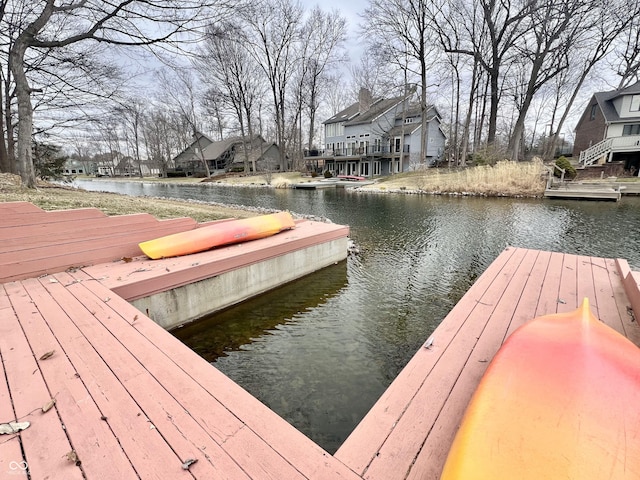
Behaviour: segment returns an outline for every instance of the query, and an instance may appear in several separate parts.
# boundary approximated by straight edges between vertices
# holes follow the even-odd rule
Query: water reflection
[[[618,203],[556,200],[502,199],[362,194],[342,190],[273,190],[254,188],[232,188],[209,185],[168,185],[109,182],[87,182],[83,187],[141,195],[166,196],[287,210],[326,217],[351,226],[351,235],[362,253],[337,266],[320,271],[281,289],[228,310],[201,323],[183,328],[176,335],[275,411],[329,451],[335,450],[468,288],[507,245],[596,256],[626,258],[634,269],[640,271],[640,198],[625,197]]]
[[[249,344],[260,339],[265,334],[271,333],[285,325],[296,323],[300,318],[327,303],[329,299],[337,295],[347,285],[347,276],[346,261],[339,264],[327,267],[316,273],[254,298],[251,302],[245,302],[172,331],[176,337],[189,343],[196,352],[210,362],[216,361],[219,357],[228,356],[230,352],[246,349]]]

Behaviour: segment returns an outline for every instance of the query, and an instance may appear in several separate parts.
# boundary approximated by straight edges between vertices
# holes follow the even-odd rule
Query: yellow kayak
[[[295,227],[294,220],[289,212],[280,212],[274,214],[264,215],[243,219],[229,221],[220,223],[170,235],[140,243],[139,246],[143,253],[152,259],[156,259],[191,254],[207,250],[219,246],[264,238]]]
[[[441,479],[490,480],[506,479],[567,480],[640,479],[640,349],[627,339],[593,317],[586,298],[581,307],[570,313],[544,316],[525,324],[508,338],[489,366],[470,402],[448,456]]]

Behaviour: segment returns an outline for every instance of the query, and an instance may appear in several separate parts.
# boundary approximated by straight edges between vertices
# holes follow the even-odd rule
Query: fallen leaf
[[[7,423],[0,423],[0,434],[11,434],[16,433],[22,430],[24,430],[30,426],[30,422],[9,422]]]
[[[106,297],[104,300],[105,304],[106,303],[110,301],[110,297]]]
[[[72,450],[66,454],[66,457],[68,461],[73,462],[76,466],[80,466],[81,462],[75,450]]]
[[[55,352],[55,350],[53,350],[48,352],[47,352],[42,355],[39,359],[41,361],[45,360],[53,356]]]
[[[136,314],[133,319],[132,323],[136,321],[138,319],[138,315]]]
[[[45,413],[51,409],[56,403],[56,399],[54,398],[53,397],[50,401],[45,404],[42,408],[42,413]]]
[[[182,469],[187,470],[189,470],[190,466],[198,461],[197,459],[187,459],[182,465]]]
[[[126,263],[128,263],[132,262],[132,258],[130,257],[122,257],[122,259],[121,260]]]
[[[49,281],[51,283],[59,283],[58,280],[57,280],[54,278],[50,278]]]

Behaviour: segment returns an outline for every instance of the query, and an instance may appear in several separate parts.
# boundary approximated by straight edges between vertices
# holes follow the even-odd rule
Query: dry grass
[[[36,190],[22,188],[19,177],[7,174],[0,174],[0,202],[21,201],[30,202],[46,210],[74,209],[79,208],[93,207],[99,209],[108,215],[118,215],[136,213],[149,213],[159,219],[182,217],[191,217],[200,222],[226,218],[245,218],[257,215],[257,212],[227,207],[220,205],[212,205],[187,201],[128,196],[110,193],[92,192],[71,188],[54,186],[42,184]]]
[[[259,173],[246,175],[244,174],[229,174],[219,177],[212,177],[209,181],[213,183],[247,186],[265,186],[269,185],[275,188],[290,188],[291,184],[308,182],[315,180],[310,177],[303,177],[301,173],[297,172],[285,172],[281,173],[271,173],[270,184],[268,175]]]
[[[525,162],[502,161],[493,166],[481,166],[457,170],[433,169],[390,176],[368,187],[363,187],[363,190],[380,190],[384,191],[405,190],[433,193],[462,193],[491,196],[541,196],[545,188],[545,169],[541,161]]]

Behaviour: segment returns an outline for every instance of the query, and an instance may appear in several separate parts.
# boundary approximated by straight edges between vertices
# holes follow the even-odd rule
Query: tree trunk
[[[469,144],[470,128],[472,116],[473,106],[475,102],[475,98],[478,87],[479,80],[478,75],[478,62],[474,60],[469,98],[469,107],[466,114],[463,130],[461,150],[461,154],[459,164],[461,166],[466,166],[466,161],[468,153]]]
[[[5,108],[3,112],[6,132],[6,149],[7,169],[3,171],[16,174],[18,172],[15,154],[14,125],[10,107],[11,103],[11,84],[9,78],[5,78],[4,91],[4,102]],[[7,77],[10,77],[10,71],[7,71]]]
[[[489,121],[487,140],[487,144],[490,145],[494,144],[497,128],[497,120],[499,97],[499,71],[492,69],[488,72],[490,77],[490,98]]]
[[[31,90],[24,69],[24,59],[27,46],[26,41],[18,37],[10,53],[10,62],[11,70],[15,83],[15,91],[18,108],[18,116],[19,120],[18,127],[17,149],[16,156],[18,171],[22,179],[23,185],[28,188],[36,188],[36,179],[32,153],[33,108],[31,102]]]
[[[9,138],[8,134],[6,139],[4,138],[0,139],[0,172],[4,172],[11,173],[11,163],[9,160],[7,149],[7,142]],[[3,103],[4,102],[0,101],[0,131],[3,132],[5,131],[4,124],[4,114]],[[9,131],[9,129],[6,130]]]

